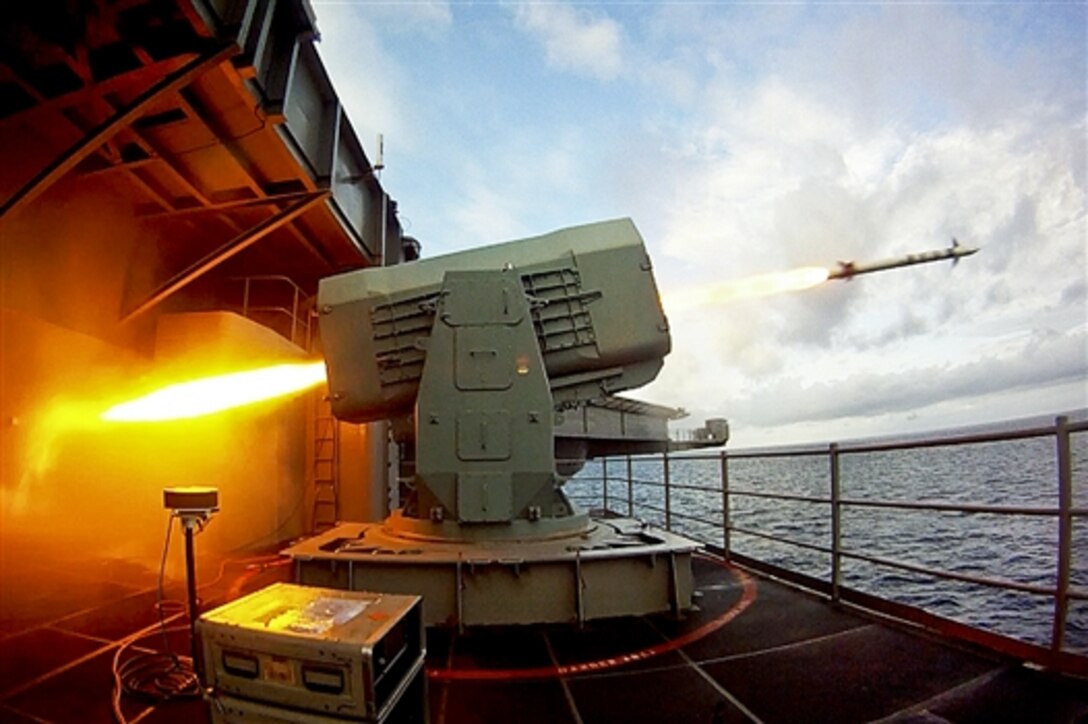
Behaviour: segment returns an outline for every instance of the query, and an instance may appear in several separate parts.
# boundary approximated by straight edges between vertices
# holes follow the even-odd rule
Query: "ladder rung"
[[[316,531],[324,531],[336,525],[339,505],[338,498],[338,488],[337,455],[339,443],[338,422],[331,414],[331,404],[327,399],[315,398],[312,435],[311,482],[313,494],[311,513],[311,526]]]

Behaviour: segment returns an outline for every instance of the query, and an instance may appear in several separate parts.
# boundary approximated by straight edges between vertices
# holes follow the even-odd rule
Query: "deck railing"
[[[304,350],[311,349],[313,332],[311,321],[313,301],[290,277],[279,275],[253,275],[234,278],[242,284],[242,296],[239,311],[242,316],[253,319],[271,328]]]
[[[605,458],[572,480],[571,497],[581,504],[632,517],[648,518],[670,531],[680,532],[723,552],[726,557],[822,592],[832,599],[876,609],[977,642],[1018,657],[1061,669],[1088,674],[1088,657],[1066,648],[1066,631],[1071,601],[1088,601],[1088,590],[1072,581],[1074,520],[1088,517],[1088,508],[1075,506],[1071,436],[1088,430],[1088,422],[1072,423],[1063,415],[1048,426],[889,443],[835,443],[819,447],[662,454]],[[1035,439],[1053,438],[1057,506],[1005,505],[965,501],[923,501],[844,496],[842,462],[846,456]],[[844,511],[864,509],[967,516],[984,515],[1041,517],[1056,520],[1057,544],[1053,552],[1053,586],[939,568],[853,549],[845,545]],[[874,566],[927,577],[1050,598],[1053,604],[1049,647],[956,622],[913,607],[878,598],[843,585],[843,561],[861,561]],[[824,495],[785,493],[736,486],[730,476],[730,463],[743,460],[823,458],[825,464]],[[817,528],[826,530],[826,542],[807,541],[735,524],[730,513],[742,498],[821,507],[827,512]],[[746,536],[830,556],[830,571],[818,578],[736,552],[733,537]],[[696,484],[677,472],[677,466],[698,463],[716,468],[714,484]],[[699,496],[705,511],[707,499],[720,500],[720,510],[711,516],[690,511],[691,495]],[[660,471],[646,476],[647,466]]]

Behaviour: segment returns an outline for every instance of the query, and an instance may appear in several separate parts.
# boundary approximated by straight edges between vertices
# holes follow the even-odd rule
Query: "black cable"
[[[200,683],[193,669],[191,658],[180,656],[171,652],[150,652],[135,655],[117,666],[115,674],[125,695],[151,703],[158,703],[181,698],[188,699],[200,697],[202,693]],[[171,631],[186,631],[188,626],[171,629]],[[135,639],[124,646],[126,648],[139,639]]]
[[[166,630],[164,618],[164,611],[166,603],[164,593],[164,576],[173,525],[173,521],[176,516],[176,512],[171,512],[167,525],[163,550],[160,562],[160,568],[157,583],[157,589],[156,608],[162,633],[163,647],[164,651],[170,652],[169,642],[166,634]]]
[[[124,640],[114,656],[112,669],[114,678],[113,713],[119,724],[128,724],[121,709],[122,694],[153,704],[179,699],[199,698],[202,694],[201,683],[195,672],[192,658],[175,654],[170,648],[168,634],[179,631],[188,630],[188,626],[167,629],[166,609],[177,606],[181,609],[170,614],[170,622],[186,616],[184,605],[164,598],[164,576],[174,518],[178,513],[172,513],[169,517],[159,572],[156,607],[159,620],[158,625],[146,628]],[[163,651],[138,653],[121,663],[122,656],[134,643],[157,634],[162,636]]]

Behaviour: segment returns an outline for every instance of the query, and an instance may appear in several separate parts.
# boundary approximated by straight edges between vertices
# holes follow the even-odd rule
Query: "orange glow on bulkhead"
[[[753,276],[676,292],[663,295],[662,301],[667,312],[679,311],[728,303],[734,301],[763,297],[807,289],[818,285],[828,280],[830,271],[822,267],[802,267],[796,269]]]
[[[326,379],[324,361],[307,363],[280,364],[256,369],[213,376],[170,385],[133,400],[112,407],[100,415],[103,420],[118,422],[143,422],[172,420],[198,417],[303,391],[323,383]]]

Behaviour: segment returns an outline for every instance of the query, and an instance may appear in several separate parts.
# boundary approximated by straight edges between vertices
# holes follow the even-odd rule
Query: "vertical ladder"
[[[330,403],[320,394],[316,396],[315,412],[313,418],[312,487],[313,492],[311,521],[314,532],[321,532],[335,526],[338,521],[339,513],[338,481],[339,475],[339,422],[332,416]]]

